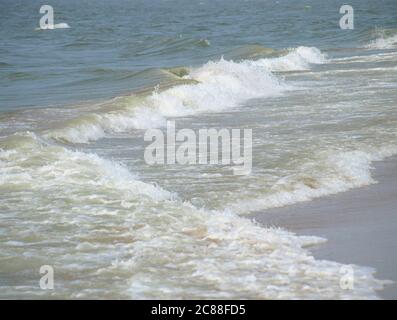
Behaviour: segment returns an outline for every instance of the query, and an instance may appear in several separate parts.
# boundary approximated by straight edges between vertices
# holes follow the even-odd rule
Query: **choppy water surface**
[[[311,199],[374,183],[370,171],[372,162],[397,153],[397,3],[393,1],[351,1],[356,13],[355,30],[339,30],[339,3],[335,1],[197,1],[150,1],[77,1],[53,1],[56,23],[68,23],[70,29],[38,30],[40,3],[35,1],[5,1],[1,3],[0,91],[0,297],[115,298],[374,298],[384,282],[374,278],[374,270],[360,266],[354,266],[355,282],[353,291],[340,287],[343,265],[335,262],[314,260],[306,246],[319,244],[325,240],[312,236],[299,237],[287,231],[258,225],[246,218],[247,214]],[[181,165],[149,166],[144,161],[144,129],[163,128],[168,119],[175,120],[177,128],[251,128],[253,132],[253,170],[249,176],[234,176],[229,166],[207,165],[185,166]],[[55,270],[55,290],[40,290],[38,283],[40,265],[52,265]]]

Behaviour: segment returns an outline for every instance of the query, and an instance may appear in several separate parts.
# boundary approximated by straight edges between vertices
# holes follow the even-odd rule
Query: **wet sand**
[[[388,285],[384,290],[377,292],[381,299],[397,299],[397,156],[381,162],[375,162],[372,174],[378,183],[343,193],[314,200],[286,207],[273,209],[254,214],[253,218],[258,222],[268,226],[278,226],[301,235],[314,235],[323,237],[327,239],[327,243],[310,250],[316,258],[337,261],[342,263],[359,265],[372,267],[376,269],[376,278],[381,279],[393,280],[395,283]]]

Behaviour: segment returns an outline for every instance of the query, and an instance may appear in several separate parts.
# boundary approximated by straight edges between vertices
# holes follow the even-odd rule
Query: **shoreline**
[[[250,218],[267,227],[272,226],[282,228],[300,235],[313,236],[319,236],[327,239],[327,243],[311,248],[310,251],[316,259],[334,261],[346,264],[354,264],[367,267],[371,267],[376,270],[375,277],[381,280],[391,280],[395,283],[387,285],[383,290],[376,292],[381,299],[397,299],[397,271],[395,267],[397,263],[397,156],[374,162],[371,174],[378,183],[350,190],[339,194],[322,197],[308,202],[299,203],[281,208],[270,209],[252,214]]]

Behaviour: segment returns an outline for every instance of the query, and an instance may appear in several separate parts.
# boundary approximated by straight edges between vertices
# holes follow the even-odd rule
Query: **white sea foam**
[[[323,159],[316,159],[318,162],[311,164],[306,164],[311,175],[306,175],[303,169],[301,174],[284,177],[277,182],[272,188],[271,192],[264,194],[260,197],[241,199],[227,206],[227,208],[240,214],[246,214],[252,212],[289,205],[300,202],[307,201],[324,196],[344,192],[350,189],[372,184],[375,183],[371,175],[372,162],[382,160],[387,157],[397,154],[397,147],[394,145],[378,148],[374,148],[370,151],[355,151],[331,153]],[[314,168],[320,166],[320,171]]]
[[[0,187],[2,191],[2,208],[10,208],[2,226],[13,241],[2,242],[2,253],[13,257],[12,264],[3,264],[2,271],[5,275],[14,270],[16,264],[22,271],[53,261],[62,267],[62,277],[57,278],[57,283],[63,290],[54,290],[53,297],[64,298],[172,298],[255,298],[259,299],[314,298],[376,298],[375,290],[381,288],[383,283],[374,279],[373,270],[354,266],[354,290],[344,290],[340,285],[342,264],[314,259],[304,247],[322,243],[324,239],[313,237],[301,237],[280,229],[264,228],[229,211],[213,211],[198,209],[186,202],[179,201],[168,192],[158,187],[140,181],[124,167],[95,155],[72,151],[46,143],[33,134],[21,134],[4,141],[0,153]],[[21,296],[21,289],[7,280],[0,297]],[[23,297],[31,297],[44,295],[35,282],[24,287]],[[23,255],[14,254],[23,247]],[[34,261],[24,258],[35,256]]]
[[[327,56],[318,49],[314,47],[308,47],[300,46],[300,47],[293,49],[287,54],[283,56],[277,58],[261,59],[251,63],[258,66],[266,67],[269,71],[293,71],[308,70],[311,68],[311,64],[322,64],[327,62]]]
[[[127,195],[132,194],[135,196],[145,196],[150,197],[155,200],[162,200],[171,198],[172,194],[155,186],[141,182],[123,166],[99,157],[95,154],[89,154],[76,151],[71,151],[62,147],[48,145],[39,137],[32,133],[29,132],[21,134],[16,134],[6,139],[3,143],[7,147],[12,147],[8,150],[0,149],[0,183],[2,187],[22,184],[27,186],[33,191],[37,189],[41,190],[53,187],[55,182],[63,185],[67,189],[63,192],[67,193],[68,185],[76,185],[87,184],[93,188],[97,187],[123,190]],[[36,157],[43,160],[43,163],[33,161]]]
[[[370,49],[389,49],[396,48],[397,46],[397,34],[391,35],[387,35],[385,34],[385,30],[381,30],[379,31],[378,32],[378,37],[374,40],[369,43],[366,47]]]
[[[307,72],[306,74],[327,75],[350,73],[372,73],[379,72],[384,73],[393,72],[397,71],[397,66],[393,67],[385,67],[369,68],[359,69],[361,68],[349,69],[340,69],[321,71],[311,72]]]
[[[384,53],[379,53],[367,55],[351,56],[339,58],[333,58],[332,61],[333,63],[342,64],[360,63],[365,62],[363,63],[372,62],[377,62],[375,63],[383,62],[396,61],[397,57],[397,56],[396,52],[388,52]]]
[[[273,76],[272,71],[282,71],[305,70],[310,68],[310,64],[326,63],[326,57],[315,47],[298,47],[285,56],[272,59],[263,59],[255,61],[246,60],[239,63],[222,59],[215,62],[211,61],[200,67],[192,70],[184,79],[197,81],[197,84],[178,85],[161,92],[156,91],[145,99],[138,103],[134,102],[122,111],[90,114],[74,121],[62,128],[48,132],[46,136],[73,143],[85,143],[102,138],[108,133],[123,132],[133,129],[144,129],[164,126],[168,117],[177,117],[196,114],[203,112],[217,112],[227,109],[236,107],[248,99],[273,96],[281,93],[289,87]]]
[[[139,103],[135,103],[121,111],[114,112],[90,114],[73,121],[61,129],[51,130],[47,136],[73,143],[84,143],[101,138],[107,133],[127,131],[131,129],[144,129],[164,126],[168,117],[177,117],[195,114],[202,112],[217,112],[227,109],[236,107],[247,99],[277,95],[287,88],[266,69],[247,62],[236,63],[222,59],[216,62],[210,62],[199,68],[192,70],[186,78],[197,81],[197,84],[179,85],[161,92],[155,92]]]

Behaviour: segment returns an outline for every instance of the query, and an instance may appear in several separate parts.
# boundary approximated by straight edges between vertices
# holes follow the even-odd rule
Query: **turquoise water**
[[[351,1],[355,14],[355,30],[339,29],[339,1],[199,1],[87,1],[53,1],[56,23],[65,23],[70,27],[51,30],[38,30],[40,1],[1,1],[0,97],[0,298],[245,298],[266,299],[289,298],[377,298],[377,293],[387,282],[374,277],[375,270],[362,266],[354,266],[354,289],[346,290],[339,284],[346,266],[337,262],[315,260],[310,253],[310,246],[321,244],[325,239],[309,236],[298,236],[286,230],[258,225],[246,217],[253,213],[266,214],[266,209],[285,206],[375,183],[371,175],[372,162],[397,154],[397,5],[395,1]],[[143,138],[147,129],[164,128],[167,120],[174,120],[177,127],[198,130],[202,128],[253,129],[253,163],[251,175],[236,176],[228,165],[148,165],[144,159],[146,143]],[[55,290],[41,290],[39,269],[43,264],[54,267]]]

